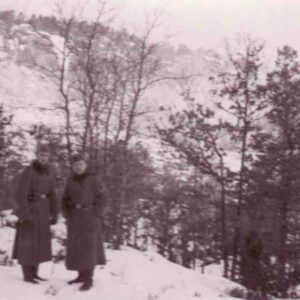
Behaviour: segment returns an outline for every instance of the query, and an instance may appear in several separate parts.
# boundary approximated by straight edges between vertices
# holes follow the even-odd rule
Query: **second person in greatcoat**
[[[78,271],[78,277],[70,281],[69,284],[78,283],[82,283],[80,290],[88,290],[92,287],[94,267],[99,264],[105,264],[106,262],[103,241],[103,236],[101,226],[101,217],[102,219],[105,203],[105,199],[102,187],[96,176],[88,172],[86,160],[80,155],[75,155],[72,160],[72,173],[67,182],[62,202],[62,208],[67,224],[66,266],[68,270],[74,270]]]

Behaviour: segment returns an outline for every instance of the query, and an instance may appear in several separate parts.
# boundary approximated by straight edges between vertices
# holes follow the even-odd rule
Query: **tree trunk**
[[[278,259],[279,263],[278,286],[280,292],[282,297],[287,297],[287,292],[288,286],[286,280],[286,250],[288,231],[288,204],[290,200],[291,194],[290,195],[291,187],[291,171],[292,153],[292,149],[288,149],[288,155],[286,163],[284,163],[284,167],[282,177],[282,192],[280,200],[280,222],[279,245],[279,255]]]
[[[228,246],[226,224],[226,193],[224,180],[222,178],[221,185],[221,222],[222,242],[222,257],[224,264],[224,271],[223,276],[228,279]]]
[[[231,280],[236,280],[236,275],[239,259],[239,252],[241,233],[240,223],[242,214],[243,191],[244,187],[244,173],[245,169],[246,151],[247,143],[248,125],[247,120],[244,120],[243,134],[242,138],[241,161],[241,165],[239,174],[238,191],[237,217],[234,235],[233,246],[233,254],[232,263],[231,276]],[[247,103],[246,106],[246,110],[245,114],[247,115]]]

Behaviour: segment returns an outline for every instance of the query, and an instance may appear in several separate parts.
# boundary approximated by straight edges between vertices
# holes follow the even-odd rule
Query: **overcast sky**
[[[225,38],[232,38],[236,32],[251,32],[255,36],[265,39],[270,46],[277,47],[284,44],[288,44],[295,47],[300,51],[300,0],[110,0],[119,4],[120,10],[118,14],[118,22],[127,26],[134,24],[142,24],[145,19],[145,14],[151,14],[151,11],[156,10],[163,11],[163,24],[158,34],[159,38],[166,36],[172,35],[171,42],[175,44],[182,42],[194,49],[201,47],[217,47],[221,45]],[[28,14],[33,13],[49,13],[49,7],[46,3],[54,0],[0,0],[0,9],[15,9],[20,10]],[[65,0],[63,1],[69,3],[74,3],[78,0]],[[91,3],[97,0],[85,0]]]

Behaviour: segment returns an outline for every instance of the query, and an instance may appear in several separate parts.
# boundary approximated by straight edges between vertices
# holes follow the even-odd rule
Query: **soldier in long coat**
[[[39,145],[36,154],[36,158],[31,165],[26,167],[20,175],[16,189],[16,201],[17,207],[16,212],[19,219],[17,226],[15,241],[12,258],[17,259],[23,270],[24,281],[37,284],[39,280],[44,280],[38,274],[38,267],[40,263],[52,260],[50,225],[57,223],[58,207],[54,187],[54,177],[48,165],[50,155],[48,145]]]
[[[72,165],[72,174],[68,179],[62,203],[62,208],[67,224],[67,240],[66,263],[67,269],[78,271],[78,277],[70,281],[69,284],[78,283],[82,283],[80,290],[88,290],[92,287],[93,281],[93,274],[95,265],[102,264],[106,264],[101,224],[105,203],[105,199],[102,187],[95,175],[92,174],[87,171],[87,164],[81,155],[74,155]]]

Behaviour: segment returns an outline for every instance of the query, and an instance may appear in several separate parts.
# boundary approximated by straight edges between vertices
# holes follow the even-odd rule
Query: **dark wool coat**
[[[67,244],[66,265],[67,269],[80,271],[92,269],[96,264],[104,264],[106,263],[103,241],[103,237],[101,225],[101,220],[105,203],[105,199],[102,187],[94,175],[86,173],[80,176],[76,175],[72,175],[69,179],[64,193],[62,206],[63,212],[66,218],[68,231],[67,238]]]
[[[21,174],[16,187],[16,191],[17,215],[19,219],[17,226],[15,242],[13,250],[13,258],[18,260],[19,264],[33,266],[52,259],[51,244],[50,222],[51,218],[56,219],[58,212],[57,200],[54,189],[54,177],[48,168],[41,165],[35,160],[31,166],[26,167]],[[24,222],[30,220],[30,223]]]

